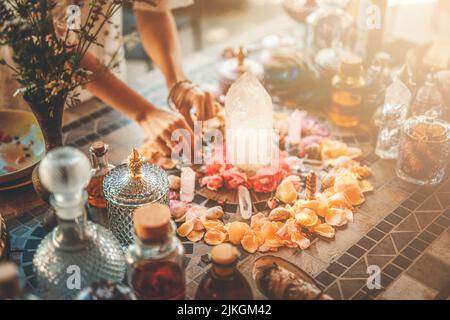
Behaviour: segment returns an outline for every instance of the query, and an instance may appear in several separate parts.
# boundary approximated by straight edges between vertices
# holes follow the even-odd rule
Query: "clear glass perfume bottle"
[[[252,300],[253,296],[251,288],[247,280],[237,269],[238,255],[239,257],[237,250],[230,244],[222,244],[215,247],[211,250],[211,257],[213,265],[203,278],[198,286],[195,297],[196,300]]]
[[[128,283],[140,300],[181,300],[185,298],[185,278],[184,269],[182,264],[184,253],[184,248],[175,234],[175,225],[170,218],[170,208],[164,205],[155,203],[143,206],[136,210],[133,217],[135,232],[135,243],[130,246],[127,253],[128,270],[127,275]]]
[[[366,88],[364,100],[364,107],[365,111],[364,114],[364,118],[367,120],[371,119],[374,114],[378,109],[383,107],[385,95],[386,88],[384,71],[381,62],[377,59],[375,59],[368,71],[366,82]]]
[[[119,241],[124,249],[134,241],[133,232],[133,213],[136,208],[145,204],[156,202],[168,205],[169,201],[169,183],[167,173],[159,167],[145,162],[136,149],[133,149],[126,164],[119,165],[108,173],[104,180],[104,191],[107,202],[107,211],[109,223],[109,228]]]
[[[37,297],[25,291],[19,277],[18,267],[12,262],[5,262],[0,264],[0,300],[37,300]]]
[[[89,181],[91,168],[88,158],[79,150],[69,147],[63,147],[51,151],[42,161],[39,167],[39,175],[44,186],[52,193],[51,204],[55,209],[59,223],[57,227],[42,240],[34,256],[33,262],[37,278],[39,295],[46,299],[70,299],[75,298],[81,289],[96,281],[103,279],[119,282],[123,280],[126,269],[126,263],[124,255],[119,243],[109,230],[86,220],[85,205],[87,198],[85,188]]]
[[[108,149],[108,145],[101,141],[97,141],[92,144],[89,150],[90,152],[92,168],[91,171],[91,179],[87,187],[88,196],[88,200],[89,204],[95,207],[100,208],[107,208],[107,203],[104,195],[103,188],[103,184],[104,178],[110,170],[111,170],[115,167],[113,165],[109,164],[107,156]]]
[[[393,84],[387,89],[385,101],[380,115],[379,124],[380,125],[375,153],[382,159],[396,159],[399,151],[399,145],[401,134],[401,127],[405,121],[412,96],[410,91],[398,76]]]

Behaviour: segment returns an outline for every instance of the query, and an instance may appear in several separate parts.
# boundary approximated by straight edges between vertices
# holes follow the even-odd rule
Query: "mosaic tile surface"
[[[284,248],[275,254],[296,264],[315,278],[321,288],[336,299],[448,299],[450,295],[450,193],[450,179],[435,188],[420,188],[403,182],[395,177],[393,163],[380,160],[373,152],[373,137],[367,129],[359,131],[334,131],[336,136],[347,143],[361,147],[365,155],[363,163],[371,166],[374,173],[371,181],[376,190],[367,196],[367,200],[355,213],[355,221],[336,231],[336,239],[329,241],[314,239],[310,248],[303,251]],[[64,131],[65,144],[74,146],[86,152],[90,143],[101,138],[111,146],[110,161],[117,165],[127,156],[130,148],[143,143],[144,135],[137,125],[117,112],[106,106],[92,107],[92,112],[65,126]],[[32,259],[38,243],[47,233],[42,224],[43,213],[47,210],[47,206],[37,206],[14,218],[9,218],[7,222],[11,238],[11,258],[21,266],[21,270],[31,288],[35,286]],[[192,298],[200,280],[209,267],[208,253],[211,247],[203,243],[185,243],[186,254],[187,297]],[[219,48],[210,48],[187,61],[189,75],[194,81],[217,83],[215,72]],[[164,105],[167,93],[166,88],[156,73],[151,73],[135,87],[150,100],[158,105]],[[241,249],[241,261],[239,267],[253,287],[256,298],[263,298],[256,288],[251,276],[253,263],[262,253],[250,255]],[[366,284],[368,276],[367,269],[371,265],[379,266],[381,273],[381,288],[369,290]],[[229,42],[233,44],[244,43],[263,35],[268,30],[280,30],[273,22],[268,26]],[[210,207],[217,203],[198,193],[193,201]],[[231,203],[224,206],[227,214],[235,214],[237,206]],[[255,210],[265,209],[262,204],[255,204]]]

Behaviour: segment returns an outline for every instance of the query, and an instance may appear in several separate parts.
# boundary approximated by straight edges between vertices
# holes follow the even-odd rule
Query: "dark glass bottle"
[[[155,203],[142,206],[135,211],[133,218],[135,233],[135,243],[130,246],[127,253],[127,259],[129,267],[128,274],[128,284],[134,291],[138,299],[143,300],[181,300],[185,298],[185,276],[182,264],[184,253],[184,249],[180,241],[175,235],[175,226],[170,217],[170,211],[168,207],[160,204]]]
[[[29,294],[24,291],[20,280],[17,266],[11,262],[5,262],[0,264],[0,300],[37,300],[36,296]]]
[[[253,300],[253,296],[251,288],[247,280],[237,269],[238,253],[236,249],[230,244],[222,244],[213,248],[211,252],[212,266],[201,281],[197,289],[195,297],[196,300]]]
[[[89,204],[95,207],[100,208],[106,208],[107,204],[104,193],[103,188],[103,182],[104,178],[110,170],[114,168],[114,166],[108,163],[107,153],[108,151],[108,145],[100,141],[97,141],[92,144],[89,150],[91,155],[92,169],[91,174],[92,176],[87,188],[88,196],[88,200]]]
[[[340,67],[340,71],[333,79],[332,84],[331,105],[329,115],[335,125],[348,128],[357,126],[360,122],[363,111],[362,109],[365,81],[362,75],[363,68],[362,63],[362,59],[356,56],[349,56],[343,60]]]

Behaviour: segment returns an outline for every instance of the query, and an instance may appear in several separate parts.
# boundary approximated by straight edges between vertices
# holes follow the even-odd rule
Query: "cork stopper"
[[[136,148],[133,148],[130,155],[129,155],[127,164],[128,166],[130,176],[135,179],[139,178],[142,172],[142,164],[143,160]]]
[[[234,248],[231,244],[225,243],[226,244],[222,244],[218,245],[211,250],[211,258],[214,263],[222,266],[229,265],[235,262],[238,258],[238,252],[235,247]]]
[[[349,76],[356,76],[360,75],[362,71],[363,61],[360,57],[353,55],[349,55],[351,56],[346,57],[342,60],[341,67],[341,72]]]
[[[140,207],[134,211],[133,220],[136,234],[141,241],[145,243],[157,243],[164,242],[167,238],[170,231],[170,211],[169,207],[158,203],[150,203]]]
[[[101,141],[97,141],[93,143],[92,143],[90,147],[89,151],[94,154],[98,157],[100,157],[106,154],[108,150],[108,145]]]

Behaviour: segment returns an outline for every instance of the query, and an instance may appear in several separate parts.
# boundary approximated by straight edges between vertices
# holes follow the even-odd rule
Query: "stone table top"
[[[338,138],[351,145],[363,146],[365,155],[363,163],[369,165],[373,171],[371,182],[376,190],[367,196],[367,201],[355,211],[354,222],[336,231],[335,239],[328,241],[315,239],[307,250],[284,248],[273,254],[287,259],[303,269],[316,279],[320,287],[336,299],[448,299],[450,295],[450,190],[450,182],[448,178],[436,188],[417,187],[406,183],[396,177],[393,163],[378,159],[373,152],[373,135],[365,129],[364,133],[335,131]],[[87,153],[91,142],[101,139],[110,145],[110,161],[114,164],[120,163],[128,155],[131,148],[142,144],[145,137],[138,125],[102,103],[92,100],[66,113],[64,131],[64,143],[78,148]],[[30,185],[17,190],[0,192],[0,212],[6,217],[11,239],[11,258],[21,266],[21,270],[31,288],[35,288],[36,282],[33,272],[32,259],[37,246],[47,232],[42,226],[42,217],[47,207],[35,194]],[[272,32],[285,29],[293,24],[282,18],[274,20],[216,47],[209,48],[185,59],[188,74],[194,81],[202,83],[218,83],[214,70],[219,58],[220,48],[226,45],[244,44]],[[187,297],[192,298],[201,278],[208,268],[206,256],[211,247],[203,243],[194,244],[185,242],[186,254]],[[157,105],[164,106],[167,93],[162,77],[157,71],[151,71],[133,85],[136,89]],[[242,252],[239,268],[250,282],[257,298],[264,298],[256,288],[251,276],[252,264],[262,253],[250,254]],[[369,266],[377,266],[381,271],[381,288],[370,290],[366,284],[369,275],[367,271]],[[194,201],[210,207],[216,204],[198,193]],[[226,207],[228,213],[236,213],[236,207]]]

